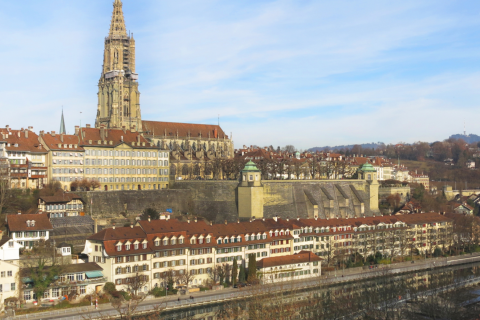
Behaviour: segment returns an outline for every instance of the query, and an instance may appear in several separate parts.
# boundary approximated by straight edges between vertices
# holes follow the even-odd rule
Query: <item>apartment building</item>
[[[258,271],[257,274],[262,283],[270,283],[283,281],[296,280],[317,276],[317,277],[321,275],[321,261],[322,259],[310,251],[303,251],[291,255],[276,257],[264,258],[257,263],[257,267]]]
[[[33,126],[27,129],[13,130],[7,125],[6,128],[0,129],[0,158],[8,158],[10,169],[10,182],[11,188],[30,189],[42,188],[44,184],[48,184],[47,163],[47,151],[39,141],[38,136],[33,131]]]
[[[77,216],[81,215],[84,209],[84,203],[81,197],[73,193],[64,193],[63,191],[59,191],[53,196],[40,196],[39,199],[38,210],[47,213],[49,218],[59,218]]]
[[[160,149],[145,139],[142,134],[124,129],[108,129],[103,126],[99,128],[90,128],[88,124],[86,128],[82,128],[76,127],[76,134],[79,138],[79,144],[85,151],[85,171],[84,176],[90,180],[94,179],[100,183],[102,190],[151,190],[160,189],[168,187],[168,152]]]
[[[21,279],[23,292],[22,297],[25,302],[30,302],[42,300],[59,299],[60,297],[81,298],[88,294],[92,295],[101,291],[107,279],[102,274],[103,269],[98,264],[90,262],[90,263],[69,264],[65,266],[63,272],[45,291],[42,297],[37,297],[33,291],[33,281],[27,277]]]
[[[53,229],[52,225],[49,220],[47,214],[19,214],[17,215],[7,215],[6,219],[7,221],[7,227],[8,235],[11,239],[19,244],[24,248],[31,248],[35,246],[36,242],[48,240]]]
[[[268,258],[274,258],[293,255],[308,251],[322,258],[324,264],[344,259],[350,254],[356,253],[367,256],[378,251],[390,256],[405,255],[411,252],[425,253],[439,247],[445,248],[451,245],[452,221],[445,216],[434,213],[423,213],[414,215],[369,217],[348,219],[265,219],[234,223],[212,224],[195,220],[182,222],[174,219],[164,220],[139,221],[135,226],[105,229],[87,239],[84,251],[89,257],[90,261],[97,262],[105,271],[105,276],[120,287],[127,284],[137,273],[148,279],[145,290],[149,291],[152,287],[165,285],[164,275],[169,271],[179,276],[187,273],[192,276],[190,284],[201,285],[210,279],[213,268],[225,264],[232,264],[235,258],[238,264],[248,265],[248,256],[254,252],[257,261]]]
[[[51,180],[58,181],[61,183],[63,190],[70,190],[70,184],[74,181],[81,181],[84,177],[84,157],[85,151],[79,144],[78,136],[74,135],[58,134],[54,131],[45,134],[42,130],[39,136],[39,140],[45,147],[48,152],[48,175]]]

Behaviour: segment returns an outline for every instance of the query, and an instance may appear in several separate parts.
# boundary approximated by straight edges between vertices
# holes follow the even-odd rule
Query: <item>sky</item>
[[[476,126],[480,102],[480,0],[447,1],[441,0],[364,1],[286,0],[184,0],[180,1],[148,0],[122,0],[127,29],[133,33],[136,41],[136,68],[140,78],[142,120],[219,124],[229,136],[232,132],[236,149],[246,145],[294,146],[301,149],[319,146],[377,142],[389,143],[442,140],[453,134],[463,132],[465,123],[467,133],[480,134]],[[2,0],[0,4],[0,59],[3,71],[0,80],[0,127],[8,125],[13,128],[33,126],[35,131],[58,131],[63,107],[68,132],[73,133],[75,125],[94,124],[97,107],[97,92],[103,58],[104,39],[109,31],[113,0],[85,0],[81,1],[39,0],[12,1]]]

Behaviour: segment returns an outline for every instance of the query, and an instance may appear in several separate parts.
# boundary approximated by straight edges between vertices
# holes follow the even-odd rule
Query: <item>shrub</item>
[[[107,284],[106,282],[103,288],[103,291],[106,293],[111,293],[115,291],[116,291],[116,289],[115,284],[111,282],[107,282]]]
[[[166,295],[165,289],[158,287],[156,287],[150,291],[149,294],[150,294],[156,297],[161,297]]]

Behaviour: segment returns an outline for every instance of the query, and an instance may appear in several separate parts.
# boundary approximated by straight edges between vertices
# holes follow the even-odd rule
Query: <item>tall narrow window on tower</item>
[[[105,44],[103,65],[101,77],[99,81],[98,101],[96,123],[97,128],[104,124],[107,128],[120,128],[124,127],[129,130],[142,131],[140,103],[140,93],[138,87],[138,74],[135,73],[135,41],[132,34],[128,35],[126,30],[121,0],[115,0],[109,34],[105,39]]]

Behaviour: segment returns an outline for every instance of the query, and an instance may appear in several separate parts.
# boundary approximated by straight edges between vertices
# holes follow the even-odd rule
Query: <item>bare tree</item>
[[[189,273],[185,270],[183,273],[178,276],[178,281],[181,283],[186,285],[188,290],[188,285],[193,282],[194,278],[195,280],[195,275],[190,273]]]
[[[4,158],[0,158],[0,218],[2,222],[5,220],[3,217],[4,208],[6,207],[8,197],[8,193],[10,188],[10,167],[8,161],[8,159]]]

